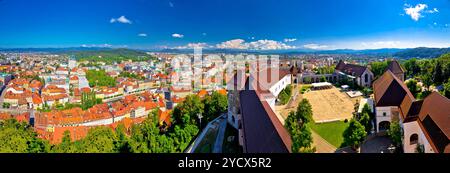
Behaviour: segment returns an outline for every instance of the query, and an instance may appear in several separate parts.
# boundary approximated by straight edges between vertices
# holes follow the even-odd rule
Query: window
[[[368,83],[368,79],[369,77],[367,73],[366,72],[364,79],[365,77],[365,83]]]
[[[417,144],[418,142],[418,134],[412,134],[410,137],[410,145]]]
[[[386,112],[383,112],[383,116],[386,116],[387,115]]]

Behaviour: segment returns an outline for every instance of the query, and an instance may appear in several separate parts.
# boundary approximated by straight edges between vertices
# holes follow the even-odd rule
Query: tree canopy
[[[89,84],[91,87],[102,86],[112,87],[116,86],[116,82],[114,78],[108,75],[107,74],[104,70],[88,70],[86,73],[86,77],[89,82]]]
[[[307,100],[303,99],[299,104],[298,109],[297,107],[297,112],[290,112],[288,116],[285,121],[285,126],[291,136],[292,142],[292,152],[308,153],[315,152],[315,148],[311,146],[313,141],[311,130],[306,124],[312,121],[312,111],[311,106]]]
[[[50,146],[48,142],[44,140],[37,138],[37,134],[33,130],[27,123],[23,122],[21,123],[14,119],[8,119],[0,122],[0,153],[40,153],[49,152]]]
[[[365,140],[366,134],[365,128],[361,123],[354,119],[351,119],[349,123],[349,127],[345,130],[343,135],[344,139],[344,145],[349,146],[350,146],[354,149],[357,149],[364,140]]]

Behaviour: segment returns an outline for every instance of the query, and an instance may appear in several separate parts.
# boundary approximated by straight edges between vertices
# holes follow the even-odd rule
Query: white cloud
[[[428,13],[437,13],[440,11],[436,8],[432,8],[434,9],[432,10],[425,11]]]
[[[226,41],[216,45],[217,48],[224,49],[246,49],[249,47],[245,45],[245,40],[241,39],[234,39],[232,40]]]
[[[203,36],[206,36],[208,34],[206,33],[202,33]]]
[[[169,6],[173,8],[174,6],[175,5],[171,2],[169,2]]]
[[[436,8],[431,9],[433,10],[425,10],[429,7],[428,6],[427,4],[418,4],[415,6],[414,7],[408,4],[404,4],[404,9],[405,13],[411,17],[414,21],[418,21],[420,18],[425,17],[421,14],[426,13],[437,13],[440,11]]]
[[[322,49],[326,49],[330,47],[331,46],[326,45],[314,44],[307,44],[302,46],[305,47],[303,48],[318,50]]]
[[[174,48],[179,49],[188,49],[203,48],[201,49],[207,48],[211,48],[214,46],[211,46],[206,43],[190,43],[184,46],[179,46]]]
[[[88,48],[96,47],[105,48],[109,48],[113,47],[112,45],[108,44],[85,44],[81,45],[81,47]]]
[[[147,37],[147,34],[145,33],[141,33],[137,35],[140,37]]]
[[[292,49],[296,47],[294,46],[290,46],[280,42],[272,40],[257,40],[259,41],[250,42],[249,45],[249,49],[264,50],[273,50],[288,49]]]
[[[176,33],[172,34],[172,37],[177,38],[183,38],[184,36],[184,35]]]
[[[251,42],[245,42],[245,40],[241,39],[234,39],[232,40],[226,41],[216,45],[216,48],[225,49],[242,49],[261,50],[273,50],[288,49],[292,49],[296,47],[294,46],[290,46],[280,42],[272,40],[266,40],[268,39],[263,40],[259,40]]]
[[[285,37],[284,42],[293,42],[297,40],[296,38],[286,38]]]
[[[127,24],[132,24],[132,21],[128,19],[124,16],[120,16],[119,18],[112,18],[110,19],[110,23],[115,23],[117,22]]]

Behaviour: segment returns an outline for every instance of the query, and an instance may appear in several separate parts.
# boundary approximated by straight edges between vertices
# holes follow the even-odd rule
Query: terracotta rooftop
[[[423,102],[419,115],[419,118],[422,126],[425,130],[427,134],[426,136],[429,140],[427,141],[432,141],[432,145],[434,146],[434,149],[441,153],[450,153],[450,100],[436,92],[434,92],[426,97]]]

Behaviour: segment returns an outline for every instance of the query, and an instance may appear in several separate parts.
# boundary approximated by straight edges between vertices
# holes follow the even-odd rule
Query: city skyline
[[[44,0],[39,2],[0,0],[0,47],[5,48],[32,47],[38,48],[51,47],[108,47],[117,48],[122,47],[140,49],[160,49],[171,48],[178,49],[207,48],[230,49],[273,50],[305,49],[314,50],[397,48],[432,47],[450,47],[450,7],[450,2],[446,0],[431,1],[427,0],[378,1],[362,2],[350,0],[336,2],[324,0],[316,2],[296,1],[263,1],[212,1],[200,0],[193,2],[174,0],[147,1],[141,0],[125,1],[121,0],[92,2],[86,1],[63,1]]]

